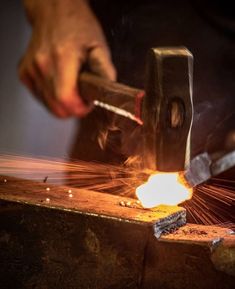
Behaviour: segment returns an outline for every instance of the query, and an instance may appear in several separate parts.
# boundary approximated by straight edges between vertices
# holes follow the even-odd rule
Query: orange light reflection
[[[143,184],[136,189],[136,194],[141,203],[143,207],[148,208],[155,207],[159,205],[177,205],[182,202],[191,198],[192,196],[192,190],[183,185],[179,180],[179,173],[162,173],[158,172],[158,173],[151,175],[146,183]]]

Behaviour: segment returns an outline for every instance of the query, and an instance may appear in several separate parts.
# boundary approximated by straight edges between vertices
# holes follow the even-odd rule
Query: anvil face
[[[82,189],[78,189],[60,186],[49,185],[49,190],[47,184],[35,182],[14,178],[7,177],[7,182],[2,182],[0,188],[0,199],[12,202],[17,202],[31,206],[43,207],[51,209],[56,209],[60,211],[69,211],[86,216],[86,215],[90,215],[112,220],[113,219],[125,223],[138,224],[147,228],[155,228],[155,233],[159,236],[162,228],[169,229],[172,224],[177,227],[186,223],[186,213],[185,209],[177,206],[165,206],[163,205],[151,210],[145,210],[133,199],[107,194]]]

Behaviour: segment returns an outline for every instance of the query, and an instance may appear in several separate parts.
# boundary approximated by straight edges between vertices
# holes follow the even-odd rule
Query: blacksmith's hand
[[[116,77],[116,72],[111,60],[110,52],[100,25],[88,4],[88,0],[23,0],[27,15],[32,27],[32,32],[31,39],[26,52],[19,65],[19,76],[22,81],[38,99],[44,103],[48,109],[57,116],[62,118],[72,116],[83,117],[91,110],[92,104],[87,100],[82,99],[79,93],[78,80],[82,65],[86,63],[91,71],[101,76],[114,81]]]

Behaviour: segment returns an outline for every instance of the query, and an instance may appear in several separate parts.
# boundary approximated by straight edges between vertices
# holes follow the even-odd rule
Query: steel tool
[[[230,169],[235,166],[235,150],[215,159],[206,152],[203,153],[198,155],[194,158],[191,161],[189,165],[186,169],[183,174],[183,176],[187,183],[190,187],[194,187],[200,184],[205,182],[211,178],[224,172]]]
[[[183,47],[177,48],[161,48],[151,49],[147,58],[145,91],[133,88],[117,83],[105,80],[102,78],[86,73],[81,74],[79,86],[80,92],[84,99],[92,98],[95,105],[128,118],[136,122],[143,127],[143,143],[144,163],[145,167],[162,171],[180,171],[184,169],[190,158],[190,136],[193,112],[192,97],[192,76],[193,56],[187,49]]]

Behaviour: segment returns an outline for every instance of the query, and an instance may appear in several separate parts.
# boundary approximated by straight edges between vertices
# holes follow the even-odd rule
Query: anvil
[[[163,221],[170,217],[185,220],[185,210],[177,207],[159,207],[154,211],[120,206],[120,202],[134,201],[123,197],[72,188],[72,197],[68,193],[69,187],[50,186],[50,191],[47,184],[0,176],[0,283],[2,289],[29,289],[33,288],[42,289],[85,289],[89,288],[110,289],[213,289],[217,288],[230,289],[234,288],[235,276],[235,235],[231,230],[219,227],[188,224],[175,231],[157,238],[159,224],[164,225]]]

